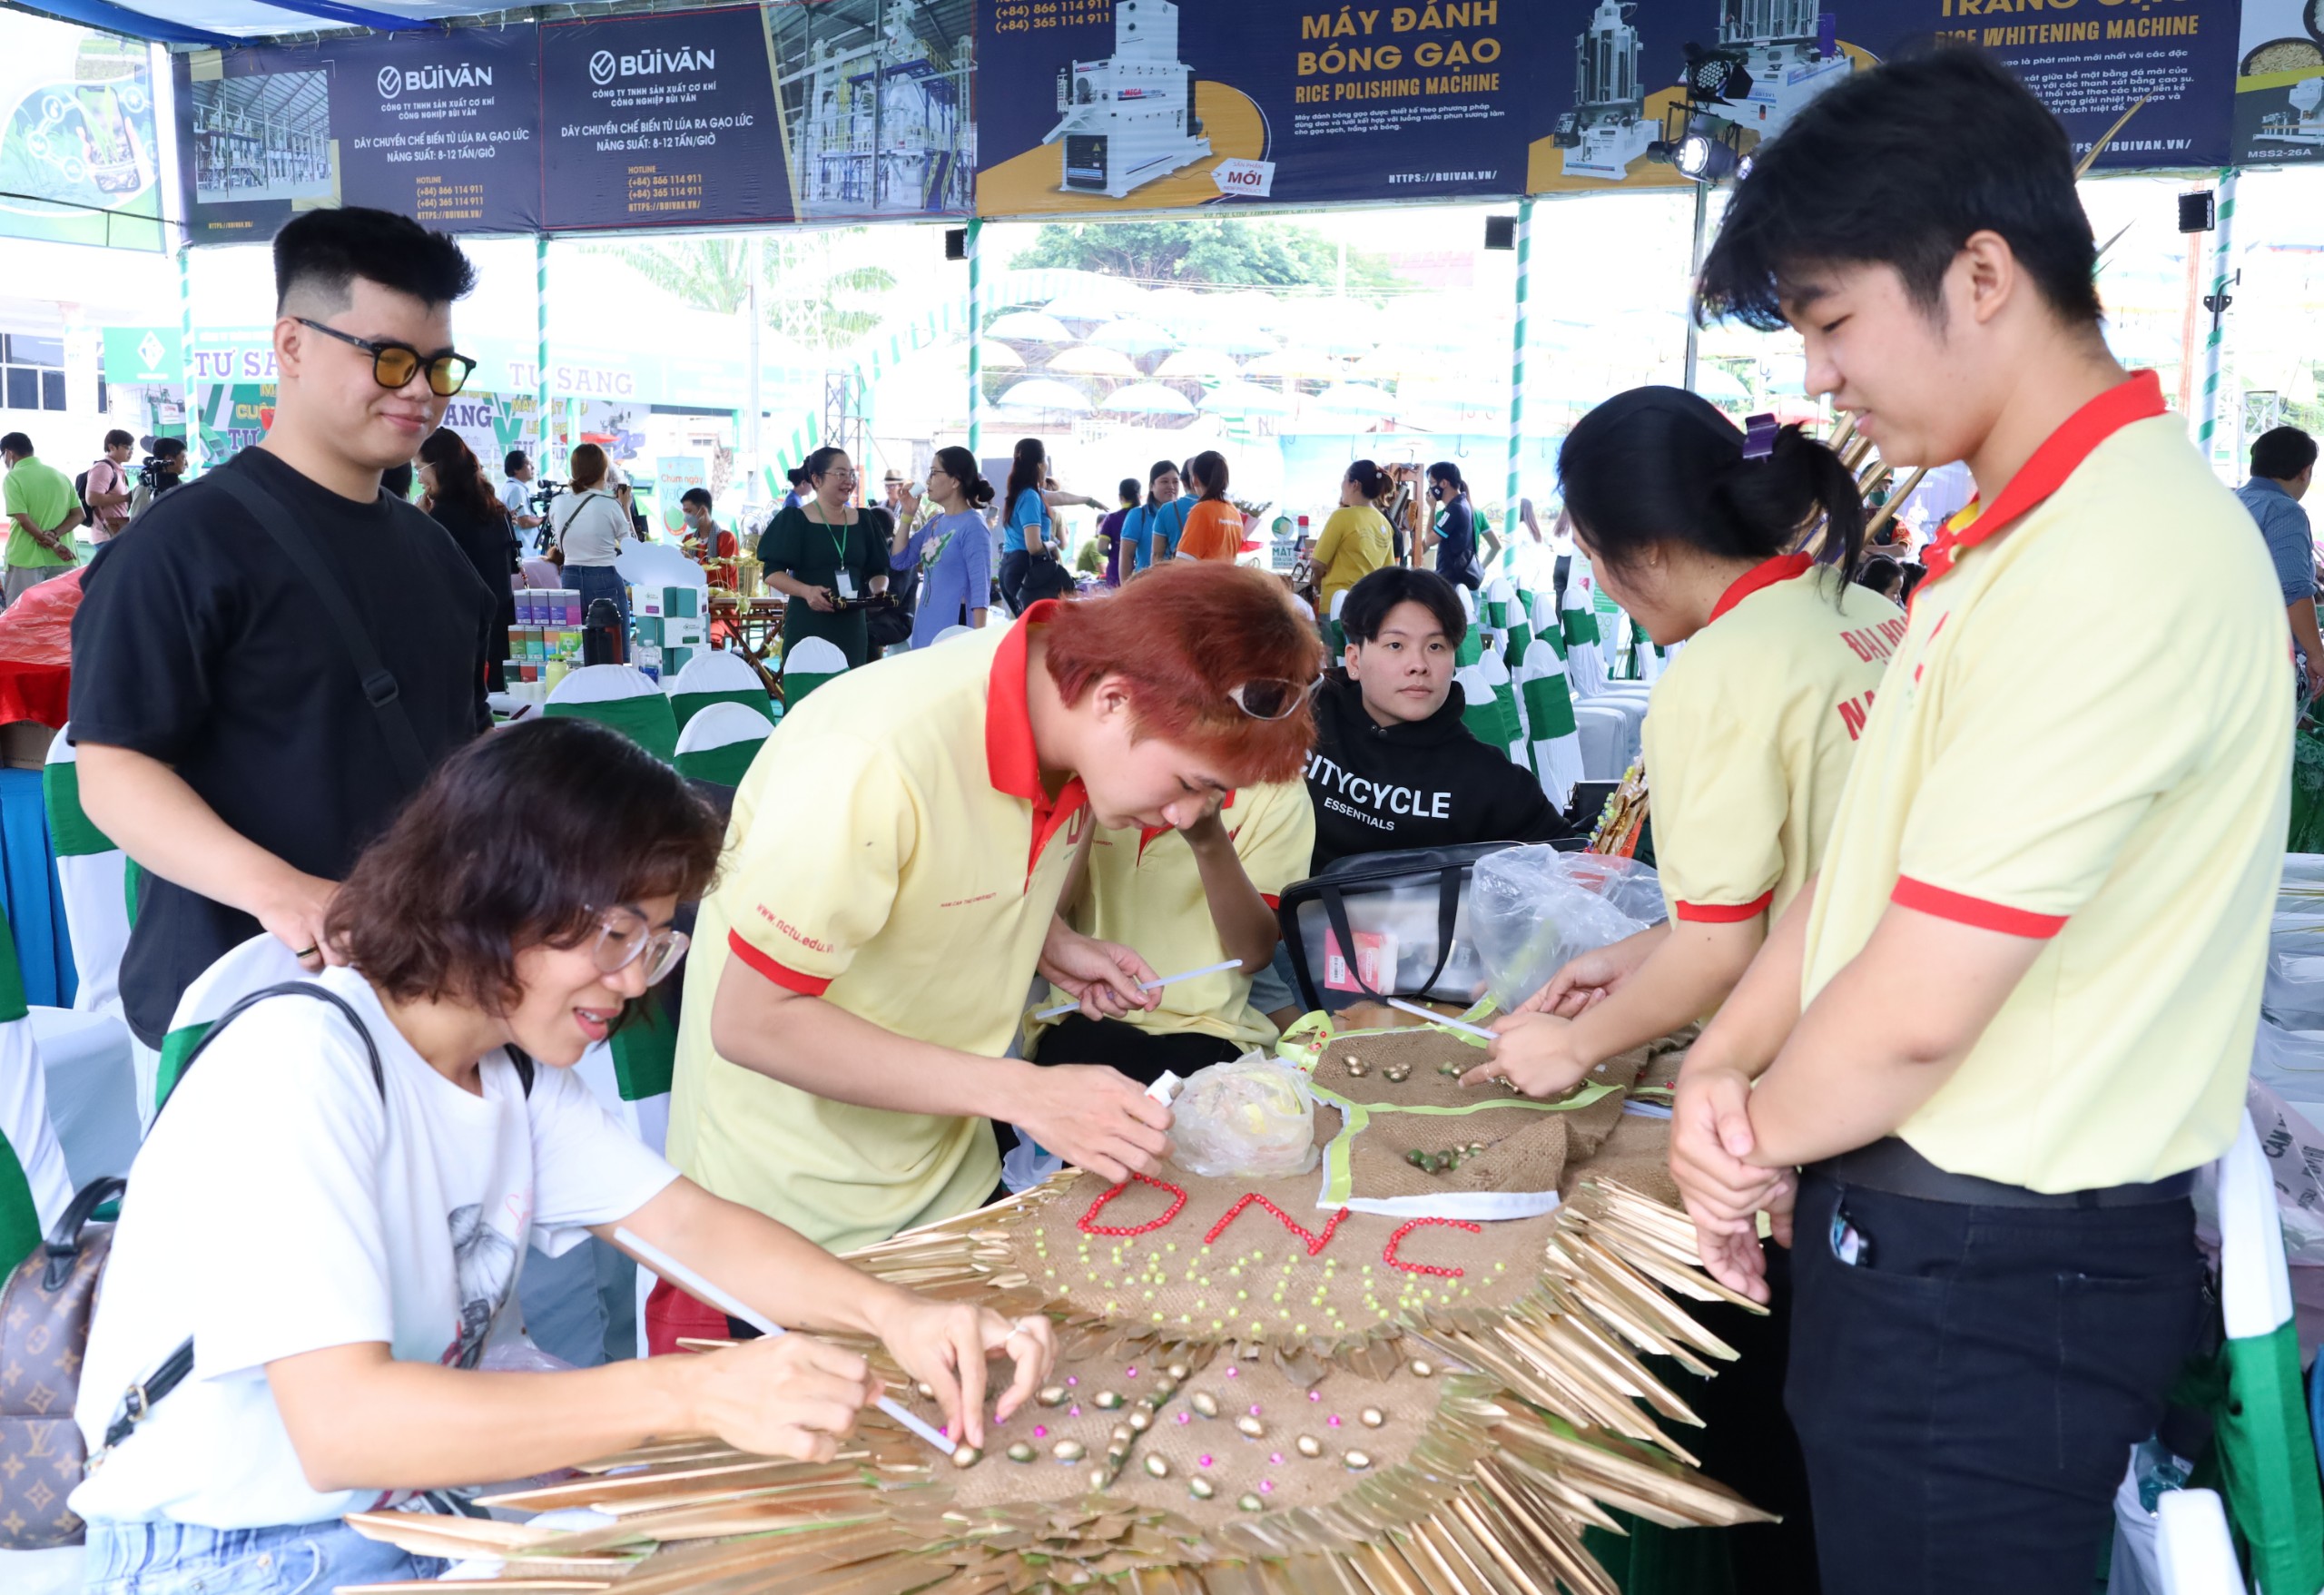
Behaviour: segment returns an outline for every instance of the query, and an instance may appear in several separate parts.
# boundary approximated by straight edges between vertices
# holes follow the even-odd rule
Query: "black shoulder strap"
[[[213,1021],[186,1058],[171,1087],[172,1095],[201,1055],[233,1020],[261,1001],[280,996],[304,996],[328,1002],[346,1019],[362,1043],[374,1083],[385,1103],[384,1068],[376,1043],[358,1013],[341,996],[310,981],[288,981],[263,987],[239,999]],[[145,1379],[126,1390],[106,1431],[99,1457],[127,1439],[157,1403],[172,1392],[191,1373],[194,1364],[194,1340],[188,1336]],[[60,1247],[67,1259],[77,1250],[79,1226],[98,1202],[118,1193],[118,1188],[99,1195],[99,1182],[84,1190],[47,1243],[48,1267],[53,1275],[59,1265]],[[155,1114],[168,1106],[165,1097]]]
[[[425,781],[429,766],[407,712],[400,703],[398,684],[380,658],[370,632],[355,611],[342,585],[291,521],[288,511],[272,494],[241,472],[228,469],[205,478],[235,498],[281,550],[317,595],[351,658],[396,767],[409,787],[416,791]]]

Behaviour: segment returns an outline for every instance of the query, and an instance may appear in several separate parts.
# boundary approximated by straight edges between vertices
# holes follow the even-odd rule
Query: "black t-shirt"
[[[480,514],[438,500],[428,513],[450,536],[496,600],[495,629],[487,643],[488,657],[497,661],[508,658],[507,628],[516,625],[516,609],[511,577],[516,566],[517,546],[516,533],[507,516],[488,509]]]
[[[71,710],[74,742],[126,748],[168,763],[231,828],[300,871],[341,879],[362,847],[385,828],[414,790],[399,774],[347,648],[310,585],[233,498],[205,478],[160,498],[90,565],[74,625]],[[484,669],[494,601],[452,538],[414,506],[385,499],[359,505],[320,487],[260,448],[245,449],[220,469],[241,474],[276,497],[322,553],[399,685],[400,701],[431,765],[489,726]],[[261,930],[254,918],[148,874],[120,976],[127,1018],[141,1041],[158,1048],[183,989],[215,959]]]
[[[1465,495],[1455,497],[1446,505],[1443,520],[1437,530],[1440,540],[1436,552],[1436,572],[1449,581],[1475,589],[1481,586],[1482,577],[1472,508]]]

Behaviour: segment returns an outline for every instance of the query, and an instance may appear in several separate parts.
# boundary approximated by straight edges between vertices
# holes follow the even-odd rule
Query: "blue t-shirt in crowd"
[[[2315,596],[2315,548],[2309,517],[2300,505],[2273,479],[2254,477],[2236,495],[2256,521],[2267,545],[2277,575],[2284,602],[2289,605]]]
[[[1161,506],[1142,505],[1131,510],[1122,527],[1122,539],[1129,556],[1122,567],[1125,576],[1173,557],[1194,498],[1184,495]]]
[[[1027,552],[1029,541],[1049,537],[1050,516],[1040,491],[1037,488],[1029,487],[1020,491],[1013,504],[1003,533],[1002,552]],[[1037,526],[1042,529],[1032,539],[1029,539],[1027,528]]]

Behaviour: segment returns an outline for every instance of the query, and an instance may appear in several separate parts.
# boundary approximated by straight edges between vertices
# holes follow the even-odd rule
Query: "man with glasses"
[[[278,407],[265,440],[152,504],[135,537],[119,538],[88,574],[76,629],[72,707],[84,801],[93,820],[147,872],[120,980],[129,1025],[145,1045],[157,1048],[183,989],[221,954],[263,929],[313,969],[342,960],[321,930],[338,879],[442,757],[489,725],[484,679],[494,600],[457,546],[427,515],[380,492],[382,471],[410,460],[472,368],[453,344],[449,306],[473,288],[473,268],[451,239],[383,211],[348,209],[305,212],[276,236]],[[366,641],[379,668],[358,665]]]

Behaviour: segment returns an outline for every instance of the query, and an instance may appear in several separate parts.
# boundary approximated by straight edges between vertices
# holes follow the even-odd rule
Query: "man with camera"
[[[35,458],[33,443],[25,433],[13,431],[0,438],[0,459],[8,469],[0,493],[10,525],[5,549],[5,574],[0,580],[0,606],[9,606],[32,586],[61,576],[78,564],[69,536],[83,522],[84,515],[70,478]]]
[[[321,930],[339,879],[443,757],[490,725],[484,683],[495,600],[458,546],[419,508],[380,492],[381,472],[412,458],[472,367],[452,344],[450,304],[473,288],[474,271],[453,240],[386,212],[350,209],[304,212],[275,237],[277,414],[265,439],[181,488],[157,469],[157,497],[133,536],[115,539],[89,572],[75,623],[71,709],[84,803],[93,822],[147,872],[120,978],[127,1020],[142,1042],[158,1048],[183,989],[218,957],[263,929],[314,970],[344,960]]]
[[[182,485],[191,461],[184,439],[169,437],[153,438],[150,452],[143,462],[129,497],[129,522],[133,523],[156,498]]]
[[[521,532],[535,529],[542,524],[543,516],[535,507],[535,496],[531,486],[536,469],[523,449],[511,449],[505,457],[504,466],[506,479],[500,499],[509,514],[512,526]]]

